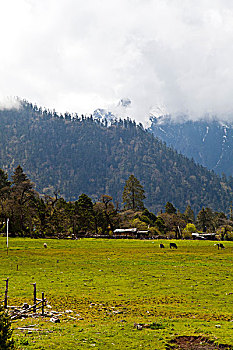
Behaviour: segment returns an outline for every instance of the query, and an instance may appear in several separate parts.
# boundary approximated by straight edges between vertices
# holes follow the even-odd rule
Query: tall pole
[[[7,238],[7,243],[6,241],[7,247],[7,256],[8,254],[8,241],[9,227],[9,219],[7,219],[7,234],[6,232]]]

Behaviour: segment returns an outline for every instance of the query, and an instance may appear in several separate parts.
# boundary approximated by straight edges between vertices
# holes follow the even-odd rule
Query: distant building
[[[216,240],[216,233],[192,233],[192,235],[193,239],[206,240]]]
[[[115,229],[113,232],[114,237],[119,238],[139,238],[148,236],[149,232],[149,230],[144,230],[146,231],[139,230],[136,228],[127,228],[125,229]]]

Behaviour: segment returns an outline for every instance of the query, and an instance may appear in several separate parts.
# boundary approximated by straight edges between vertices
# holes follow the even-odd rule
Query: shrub
[[[157,227],[150,227],[149,229],[151,237],[152,236],[161,235],[161,233]]]
[[[172,231],[168,231],[170,232],[167,232],[167,238],[170,239],[175,239],[176,237],[176,232]]]
[[[136,218],[132,220],[131,223],[131,227],[134,227],[140,230],[146,230],[148,229],[148,225],[144,222],[139,219],[140,218]]]
[[[154,323],[150,324],[150,328],[154,330],[160,329],[164,329],[165,327],[165,326],[159,323],[153,322]]]
[[[197,230],[194,224],[190,223],[189,222],[183,230],[183,238],[186,239],[192,239],[192,234],[193,232],[197,232]]]
[[[228,225],[226,225],[219,227],[217,230],[217,234],[219,238],[217,239],[221,240],[225,240],[228,241],[226,240],[232,241],[233,239],[233,230],[232,226]]]
[[[0,349],[5,350],[9,350],[16,349],[14,341],[12,337],[12,331],[11,326],[10,317],[6,311],[4,310],[2,306],[0,306]]]
[[[194,224],[190,223],[188,223],[184,229],[183,232],[193,234],[191,233],[197,232],[197,230]]]
[[[192,233],[191,233],[187,231],[183,231],[183,238],[186,239],[192,239]]]
[[[232,241],[233,241],[233,232],[228,232],[227,235],[227,240]]]

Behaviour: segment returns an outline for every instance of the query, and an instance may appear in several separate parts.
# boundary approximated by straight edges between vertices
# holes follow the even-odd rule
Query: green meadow
[[[59,312],[60,323],[52,323],[49,317],[28,318],[12,321],[13,335],[20,349],[143,349],[166,349],[170,341],[179,335],[200,335],[212,340],[219,344],[230,344],[233,348],[233,242],[224,242],[226,250],[218,250],[213,241],[176,241],[178,250],[169,249],[169,241],[88,239],[72,240],[51,240],[10,238],[8,256],[6,250],[6,238],[0,238],[1,275],[0,284],[0,296],[3,301],[5,289],[5,279],[9,277],[9,305],[33,304],[33,282],[37,283],[37,297],[40,298],[43,291],[51,310]],[[134,324],[155,325],[150,328],[136,329]],[[158,248],[160,243],[165,244],[165,249]],[[33,326],[31,330],[21,328]],[[42,245],[47,242],[47,249]]]

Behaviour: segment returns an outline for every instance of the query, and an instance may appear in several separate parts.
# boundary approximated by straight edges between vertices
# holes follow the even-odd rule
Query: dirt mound
[[[233,346],[224,344],[216,344],[215,342],[204,337],[198,336],[179,336],[172,340],[168,346],[165,348],[168,350],[217,350],[222,349],[229,350],[233,350]]]

